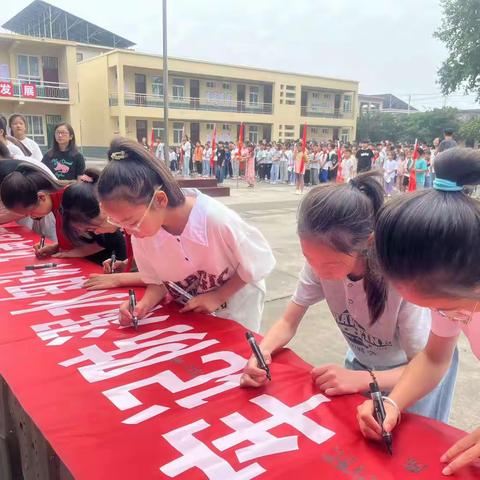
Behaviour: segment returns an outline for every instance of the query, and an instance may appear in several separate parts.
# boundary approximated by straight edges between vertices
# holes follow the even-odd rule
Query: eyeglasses
[[[115,221],[109,216],[107,216],[106,221],[111,225],[128,230],[128,231],[138,233],[140,230],[141,226],[150,210],[154,202],[157,192],[161,190],[162,187],[158,187],[154,192],[151,199],[142,216],[139,221],[133,224],[125,224],[119,223]]]
[[[65,131],[56,131],[55,134],[57,136],[66,136],[70,135],[70,133]]]
[[[452,321],[460,322],[466,325],[470,323],[473,317],[476,312],[477,308],[479,302],[477,302],[474,307],[473,311],[462,310],[454,311],[446,311],[444,310],[432,309],[436,312],[441,316]]]

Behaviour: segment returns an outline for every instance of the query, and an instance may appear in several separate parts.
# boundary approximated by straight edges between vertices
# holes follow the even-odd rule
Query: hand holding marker
[[[255,340],[255,339],[252,333],[247,331],[245,335],[249,343],[253,353],[255,356],[257,361],[258,367],[266,372],[267,379],[271,381],[271,376],[269,368],[262,353],[261,352],[259,347]]]

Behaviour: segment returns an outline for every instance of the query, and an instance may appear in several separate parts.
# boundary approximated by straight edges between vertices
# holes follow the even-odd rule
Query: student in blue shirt
[[[424,189],[425,187],[425,181],[426,173],[428,170],[428,166],[424,156],[425,153],[423,149],[419,147],[417,151],[419,154],[419,158],[415,162],[416,187],[417,190]]]

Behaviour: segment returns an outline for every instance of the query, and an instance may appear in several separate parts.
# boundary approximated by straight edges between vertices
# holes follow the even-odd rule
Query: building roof
[[[115,48],[127,48],[135,45],[133,42],[100,27],[83,19],[50,4],[42,0],[35,0],[1,26],[4,28],[18,34],[30,36],[67,40],[87,44],[105,46]]]
[[[419,111],[410,104],[410,108],[408,103],[404,101],[392,94],[376,94],[371,97],[379,98],[383,98],[383,110],[408,110],[412,112]]]

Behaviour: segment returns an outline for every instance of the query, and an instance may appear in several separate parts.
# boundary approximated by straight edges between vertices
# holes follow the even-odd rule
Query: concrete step
[[[196,188],[217,187],[217,180],[214,178],[176,178],[177,181],[181,188]]]
[[[203,187],[198,189],[203,193],[208,195],[212,197],[229,197],[230,195],[230,188],[228,187],[221,186],[218,186],[214,187]]]

